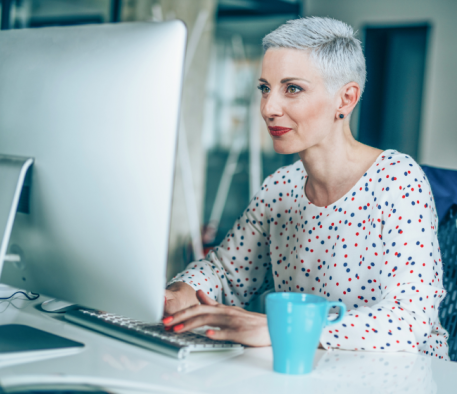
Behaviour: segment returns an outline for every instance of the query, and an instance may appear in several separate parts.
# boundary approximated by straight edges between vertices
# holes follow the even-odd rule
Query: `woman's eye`
[[[302,90],[302,89],[294,85],[289,85],[287,88],[287,93],[289,93],[293,94],[297,93]]]
[[[269,93],[270,90],[268,86],[264,85],[260,85],[257,87],[261,92],[263,94]]]

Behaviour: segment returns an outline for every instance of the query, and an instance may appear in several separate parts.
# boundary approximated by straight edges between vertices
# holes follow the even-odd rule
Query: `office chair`
[[[439,226],[438,231],[438,237],[440,246],[443,265],[443,286],[447,290],[447,294],[440,305],[439,314],[440,321],[443,327],[448,331],[449,335],[448,343],[449,347],[449,356],[452,361],[457,361],[457,204],[453,204],[445,216]]]

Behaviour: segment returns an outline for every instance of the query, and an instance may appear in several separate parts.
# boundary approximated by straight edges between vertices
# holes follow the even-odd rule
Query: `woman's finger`
[[[199,289],[196,293],[197,298],[201,304],[210,305],[212,305],[215,306],[220,304],[216,301],[210,298],[204,291],[200,290]]]
[[[201,304],[203,305],[195,305],[186,309],[179,311],[172,315],[167,317],[162,320],[163,324],[167,326],[171,325],[175,325],[199,315],[208,314],[217,314],[221,313],[221,310],[229,307],[207,305]]]
[[[217,327],[226,327],[230,324],[230,320],[227,315],[221,314],[204,314],[192,318],[185,321],[174,326],[173,325],[173,330],[179,333],[189,331],[193,329],[207,325]]]
[[[230,329],[212,330],[210,329],[206,331],[206,336],[209,338],[216,340],[239,342],[239,338],[238,338],[240,334],[237,330]]]
[[[166,301],[164,305],[164,317],[172,315],[182,309],[178,300],[172,298],[170,299],[166,299]]]

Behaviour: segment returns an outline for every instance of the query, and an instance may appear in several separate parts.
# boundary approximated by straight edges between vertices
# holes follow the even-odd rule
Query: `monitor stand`
[[[0,242],[0,279],[10,238],[24,183],[27,172],[32,165],[34,160],[30,158],[5,155],[0,155]]]
[[[44,311],[57,313],[64,312],[74,305],[76,304],[72,303],[55,299],[50,299],[46,301],[44,301],[41,305],[41,307]]]
[[[4,155],[0,155],[0,249],[0,280],[4,262],[8,261],[20,263],[20,255],[6,255],[15,218],[24,184],[28,170],[33,166],[34,158]],[[43,332],[28,326],[9,324],[0,325],[0,354],[3,353],[58,349],[83,345],[52,334]],[[21,212],[28,212],[28,207],[22,207]]]

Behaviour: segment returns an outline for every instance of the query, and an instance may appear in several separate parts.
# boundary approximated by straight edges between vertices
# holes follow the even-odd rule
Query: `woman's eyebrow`
[[[267,83],[268,85],[268,81],[262,78],[257,79],[261,82]]]
[[[304,81],[308,83],[310,83],[310,81],[302,78],[294,77],[288,77],[290,78],[285,78],[280,81],[282,84],[296,80],[299,80]]]

